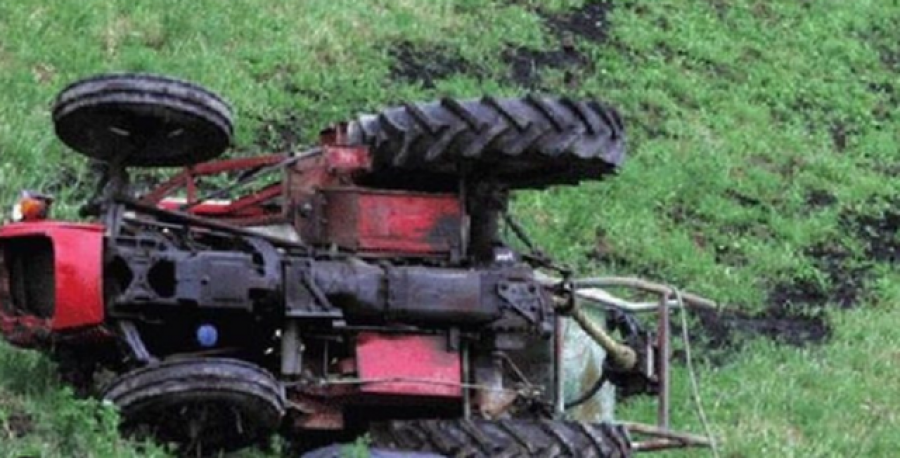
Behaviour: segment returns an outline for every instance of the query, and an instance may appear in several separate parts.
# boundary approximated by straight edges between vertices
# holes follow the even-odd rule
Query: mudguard
[[[102,268],[104,227],[100,225],[50,221],[9,223],[0,228],[0,248],[3,254],[0,264],[0,329],[8,340],[15,344],[27,345],[29,341],[47,334],[84,329],[102,324],[104,319],[103,280]]]

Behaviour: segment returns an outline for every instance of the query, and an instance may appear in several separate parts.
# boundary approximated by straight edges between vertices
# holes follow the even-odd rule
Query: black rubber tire
[[[633,455],[628,435],[623,427],[605,423],[595,424],[566,421],[538,420],[503,420],[497,421],[452,419],[447,420],[395,421],[374,425],[370,432],[373,446],[388,449],[438,453],[449,457],[486,458],[540,457],[555,458],[625,458]]]
[[[222,98],[198,85],[165,76],[145,74],[115,73],[100,75],[77,81],[61,91],[54,102],[52,113],[56,135],[64,143],[81,154],[103,161],[121,158],[124,165],[149,167],[182,166],[209,160],[220,155],[230,146],[233,134],[232,108]]]
[[[184,453],[210,452],[235,450],[255,443],[277,431],[285,414],[285,395],[282,387],[270,373],[255,365],[238,360],[222,358],[195,358],[169,361],[128,372],[114,380],[103,390],[102,397],[118,407],[122,421],[122,428],[127,434],[146,435],[165,443],[176,443]],[[214,409],[206,424],[191,424],[190,410],[201,407]]]
[[[461,172],[461,164],[468,162],[476,173],[493,176],[515,187],[538,187],[600,178],[619,167],[625,158],[625,129],[617,111],[592,100],[578,101],[568,98],[531,95],[523,98],[500,99],[491,97],[463,101],[447,98],[431,103],[410,104],[386,109],[377,114],[361,116],[347,126],[350,141],[367,145],[373,153],[376,170],[396,169],[419,170],[435,173],[457,175]]]
[[[299,458],[345,458],[353,455],[347,452],[348,448],[352,449],[355,444],[335,444],[306,452]],[[403,452],[386,450],[374,448],[368,448],[368,458],[447,458],[443,455],[439,455],[431,453],[411,452]]]

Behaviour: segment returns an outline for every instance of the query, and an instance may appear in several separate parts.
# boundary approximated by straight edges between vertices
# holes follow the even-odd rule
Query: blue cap
[[[196,335],[197,341],[199,345],[205,348],[209,348],[215,346],[218,340],[218,331],[215,326],[208,324],[203,324],[197,328]]]

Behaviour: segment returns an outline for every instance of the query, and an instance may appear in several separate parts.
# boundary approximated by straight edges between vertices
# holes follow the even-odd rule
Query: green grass
[[[158,457],[169,456],[162,447],[147,443],[138,444],[121,439],[117,432],[118,415],[114,409],[95,400],[76,398],[68,387],[62,387],[56,378],[55,367],[39,354],[12,349],[4,343],[0,343],[0,457],[66,457],[70,456],[127,457]]]
[[[900,5],[892,1],[804,2],[631,0],[612,2],[607,41],[572,34],[575,47],[592,65],[573,69],[577,84],[565,84],[565,68],[543,68],[537,85],[547,92],[597,96],[622,110],[629,128],[631,158],[620,176],[606,182],[518,195],[514,207],[540,245],[585,273],[647,274],[750,312],[768,308],[773,287],[805,278],[831,295],[841,278],[865,272],[857,310],[827,312],[834,334],[825,345],[800,349],[763,341],[752,342],[722,366],[702,365],[700,377],[710,420],[727,456],[891,456],[898,446],[900,391],[891,388],[900,371],[893,330],[900,324],[898,266],[869,247],[874,234],[889,248],[898,228],[881,216],[897,204],[900,124],[898,85]],[[464,0],[408,1],[309,0],[156,2],[35,0],[0,4],[0,202],[10,202],[22,187],[54,191],[60,200],[59,214],[71,216],[89,184],[84,162],[54,139],[47,109],[57,91],[76,78],[108,70],[138,70],[172,74],[202,83],[232,100],[238,116],[237,155],[256,154],[278,144],[269,125],[296,117],[303,142],[309,143],[327,123],[398,101],[525,92],[510,75],[503,53],[516,46],[545,51],[559,48],[559,39],[537,14],[566,14],[585,5],[575,0],[500,2]],[[8,431],[10,411],[31,414],[35,427],[25,437],[0,437],[0,454],[62,456],[69,450],[106,457],[141,453],[113,436],[105,411],[89,403],[75,402],[52,380],[51,370],[42,359],[0,346],[0,436]],[[395,77],[391,49],[401,41],[427,49],[443,49],[467,64],[468,71],[441,75],[432,87]],[[686,388],[684,368],[676,369],[674,425],[698,431]],[[810,248],[825,244],[842,247],[848,254],[833,268],[811,255]],[[647,400],[621,406],[621,417],[650,420],[653,408]],[[849,223],[862,214],[887,223],[868,238]],[[586,256],[600,245],[614,262],[598,262]],[[67,423],[80,416],[100,419],[79,430]],[[832,196],[824,206],[810,203],[816,193]]]

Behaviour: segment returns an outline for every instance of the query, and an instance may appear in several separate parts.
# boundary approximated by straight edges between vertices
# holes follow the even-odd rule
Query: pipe
[[[661,295],[658,317],[657,336],[657,344],[659,351],[658,371],[657,376],[659,384],[658,409],[657,408],[658,424],[661,428],[669,428],[670,382],[669,360],[670,346],[670,309],[665,305],[668,300],[668,295]]]
[[[565,411],[564,388],[565,378],[563,367],[563,360],[565,324],[563,318],[557,314],[554,318],[554,350],[553,365],[554,375],[553,379],[554,401],[554,409],[556,416],[561,418]]]
[[[633,447],[635,451],[648,451],[675,448],[698,447],[710,447],[710,442],[708,438],[688,433],[672,431],[667,429],[641,423],[629,422],[618,422],[630,433],[634,433],[647,435],[656,438],[648,441],[636,442]]]
[[[660,302],[632,302],[618,297],[600,288],[585,288],[574,291],[577,297],[593,304],[598,304],[632,313],[645,313],[656,312],[660,306]],[[671,300],[666,303],[669,308],[676,309],[681,306],[675,301]]]
[[[659,303],[633,302],[617,297],[604,289],[619,287],[636,289],[661,295],[672,295],[673,289],[669,286],[631,277],[594,277],[573,280],[576,296],[595,302],[633,312],[648,312],[657,310]],[[694,294],[682,292],[683,306],[687,307],[719,311],[723,308],[713,301]],[[545,286],[553,286],[559,284],[563,279],[550,276],[539,271],[535,271],[534,278]],[[676,301],[668,301],[669,306],[673,308],[682,306]]]
[[[143,203],[127,196],[116,196],[114,200],[127,208],[167,221],[181,223],[190,226],[203,227],[208,229],[236,235],[261,238],[277,246],[289,248],[310,249],[307,245],[293,241],[271,236],[211,219],[197,216],[187,213],[167,210]]]
[[[463,395],[463,418],[469,421],[472,417],[472,403],[470,387],[467,385],[472,382],[471,377],[471,369],[469,344],[465,339],[461,343],[461,348],[462,380],[465,385],[462,387]]]
[[[593,288],[624,287],[636,289],[661,295],[669,296],[674,292],[672,288],[663,284],[651,282],[637,278],[629,277],[597,277],[591,278],[577,279],[573,281],[574,289]],[[719,311],[720,307],[716,302],[691,293],[682,292],[681,293],[684,302],[697,308]]]
[[[636,364],[638,359],[635,350],[625,345],[618,342],[613,338],[600,326],[595,323],[586,313],[582,307],[576,302],[569,314],[593,340],[605,350],[610,358],[623,370],[631,370]]]
[[[575,296],[589,302],[593,305],[598,303],[608,307],[620,309],[624,311],[636,313],[655,312],[659,306],[659,302],[632,302],[614,295],[604,289],[595,287],[580,287],[575,289]],[[539,271],[535,271],[534,278],[539,282],[546,287],[551,287],[560,283],[562,280],[545,274]],[[681,306],[677,301],[671,300],[667,304],[672,308],[677,308]]]
[[[289,377],[300,376],[302,369],[302,359],[299,324],[296,319],[287,319],[281,338],[281,373]]]

